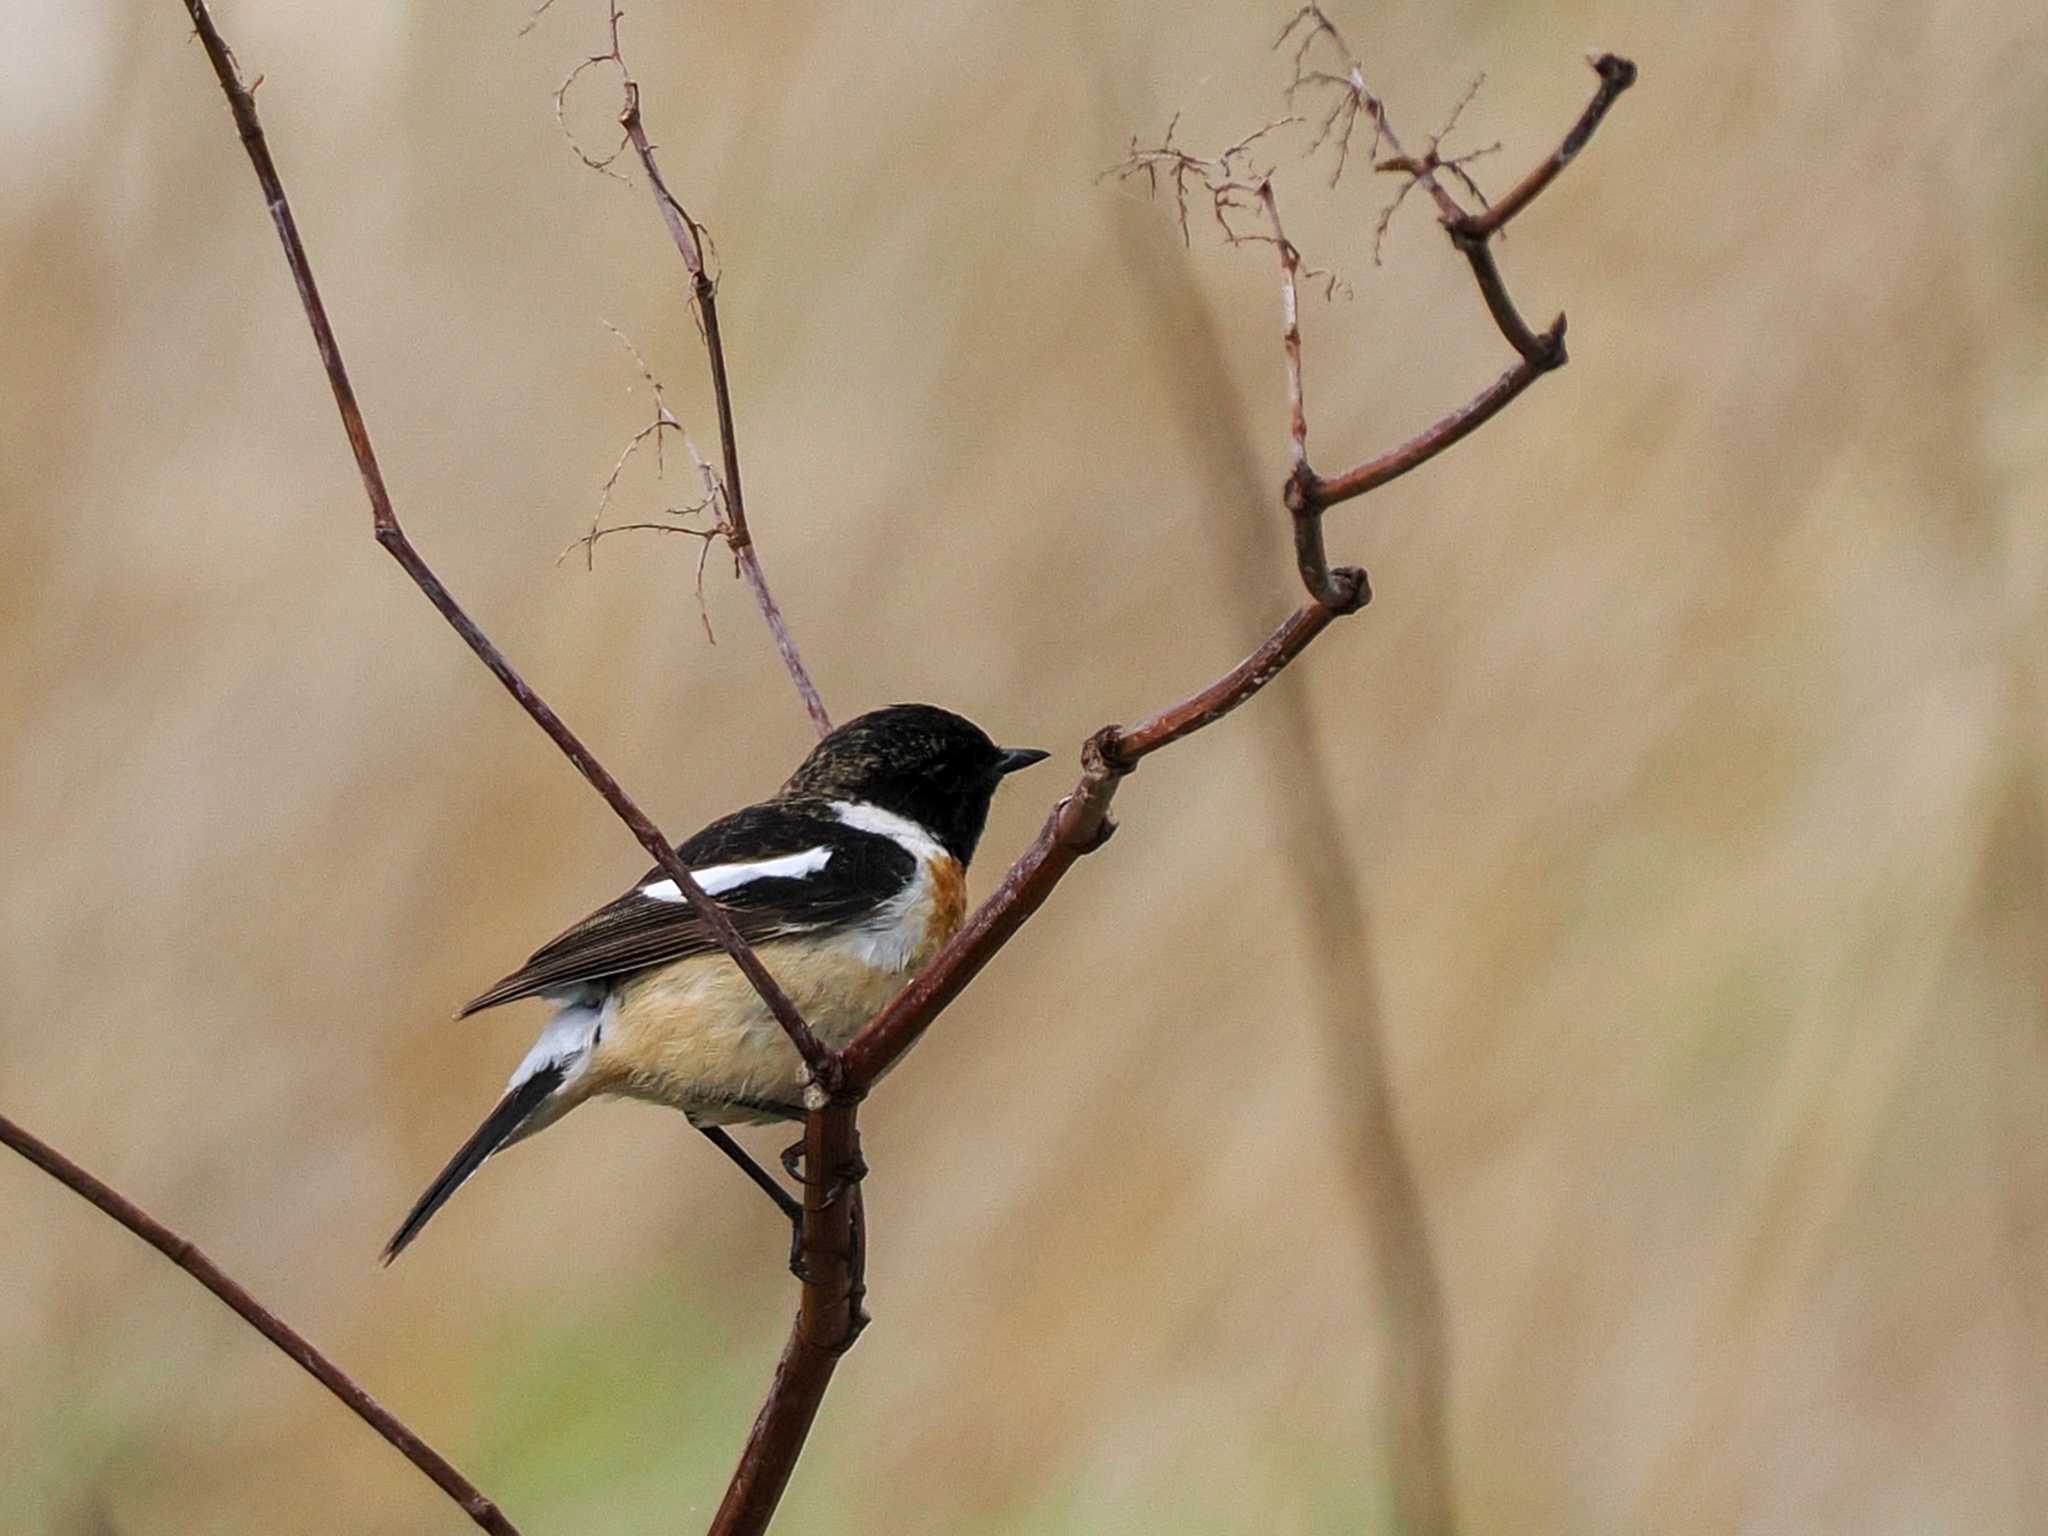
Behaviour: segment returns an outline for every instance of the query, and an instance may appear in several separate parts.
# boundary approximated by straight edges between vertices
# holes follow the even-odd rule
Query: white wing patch
[[[692,871],[693,878],[706,893],[714,896],[757,880],[777,878],[799,878],[815,874],[826,866],[835,851],[831,847],[820,846],[802,852],[756,862],[710,866]],[[673,903],[684,900],[674,879],[664,879],[639,887],[639,894],[653,900]]]

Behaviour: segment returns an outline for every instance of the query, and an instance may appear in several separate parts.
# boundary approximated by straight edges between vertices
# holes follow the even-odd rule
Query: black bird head
[[[930,705],[898,704],[865,714],[837,728],[820,742],[782,789],[782,795],[865,802],[917,822],[964,865],[970,861],[983,830],[993,794],[1004,775],[1047,758],[1041,749],[999,748],[982,730],[961,716]]]

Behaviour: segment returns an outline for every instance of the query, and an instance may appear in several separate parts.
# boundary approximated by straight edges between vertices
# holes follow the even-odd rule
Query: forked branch
[[[1586,144],[1620,94],[1636,82],[1635,64],[1608,53],[1589,60],[1600,80],[1595,94],[1556,150],[1493,206],[1472,213],[1445,185],[1443,173],[1455,173],[1475,195],[1478,189],[1460,169],[1467,157],[1445,158],[1438,147],[1451,126],[1448,122],[1419,157],[1406,152],[1381,98],[1367,88],[1362,64],[1319,4],[1304,5],[1282,30],[1275,47],[1295,40],[1294,74],[1289,96],[1313,87],[1333,91],[1337,99],[1324,130],[1345,135],[1360,114],[1374,124],[1374,151],[1382,141],[1394,152],[1375,164],[1380,171],[1401,175],[1430,193],[1451,243],[1466,257],[1491,318],[1518,355],[1519,362],[1475,397],[1408,442],[1335,475],[1317,475],[1297,453],[1285,497],[1298,522],[1382,486],[1441,453],[1490,419],[1544,374],[1565,365],[1566,317],[1561,313],[1540,333],[1524,321],[1507,289],[1492,250],[1491,239],[1546,189]],[[1337,56],[1337,69],[1318,69],[1312,62],[1318,50]],[[1469,90],[1450,119],[1453,124],[1472,94]]]

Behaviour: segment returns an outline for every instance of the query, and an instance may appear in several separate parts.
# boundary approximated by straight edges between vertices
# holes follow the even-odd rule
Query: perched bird
[[[950,938],[966,915],[965,874],[1001,778],[1048,756],[1037,749],[1003,749],[965,718],[933,706],[904,703],[863,715],[827,735],[773,797],[714,822],[676,848],[700,886],[717,900],[822,1042],[843,1047]],[[530,996],[544,998],[556,1009],[495,1107],[412,1208],[383,1253],[388,1264],[490,1155],[546,1127],[595,1094],[636,1098],[677,1108],[796,1220],[801,1207],[721,1129],[726,1125],[802,1118],[806,1069],[783,1029],[658,867],[631,890],[577,923],[460,1010],[460,1017]]]

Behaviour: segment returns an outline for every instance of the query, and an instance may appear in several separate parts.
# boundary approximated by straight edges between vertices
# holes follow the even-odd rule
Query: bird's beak
[[[1047,751],[1036,749],[1013,748],[1003,750],[998,762],[998,775],[1006,775],[1027,767],[1044,760],[1050,755]]]

